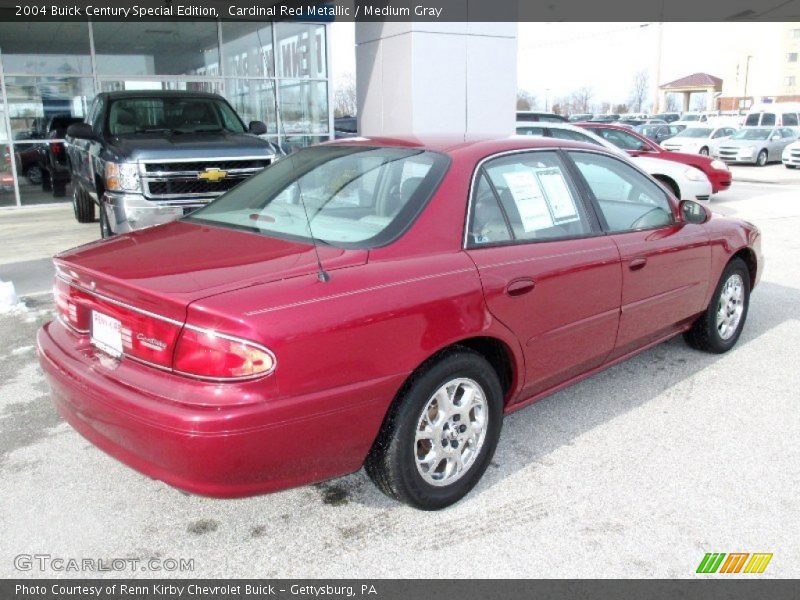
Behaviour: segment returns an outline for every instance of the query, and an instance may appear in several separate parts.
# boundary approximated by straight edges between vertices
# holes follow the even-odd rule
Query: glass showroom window
[[[327,77],[325,25],[312,24],[280,22],[275,25],[279,77],[294,78],[308,78],[315,79]]]
[[[253,120],[262,120],[267,126],[268,133],[275,135],[279,133],[277,125],[276,110],[275,85],[273,80],[259,79],[225,79],[225,95],[236,111],[246,124]]]
[[[275,76],[275,62],[272,31],[272,24],[245,22],[222,22],[222,52],[224,59],[224,76],[229,77],[238,77],[270,78]]]
[[[93,28],[97,75],[118,78],[121,74],[132,78],[144,76],[164,75],[219,76],[219,56],[217,23],[208,22],[95,22]]]
[[[327,83],[323,81],[284,80],[280,80],[279,97],[283,123],[283,128],[287,134],[319,134],[328,132],[328,110]]]
[[[78,22],[46,23],[32,22],[0,23],[0,49],[5,74],[92,74],[90,52],[88,23]]]
[[[174,90],[204,92],[222,94],[222,86],[220,80],[202,80],[198,81],[171,79],[147,80],[148,79],[137,80],[134,79],[130,80],[102,80],[100,83],[100,92],[107,92],[141,90]]]

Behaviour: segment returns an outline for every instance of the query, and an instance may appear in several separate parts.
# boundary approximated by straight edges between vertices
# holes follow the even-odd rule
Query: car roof
[[[190,97],[194,98],[201,97],[217,99],[222,99],[222,96],[214,93],[197,91],[171,90],[126,90],[124,91],[105,92],[104,95],[110,99],[132,98],[139,97]]]
[[[601,150],[608,152],[606,149],[593,144],[547,137],[529,136],[467,136],[441,136],[411,136],[383,137],[358,137],[326,142],[322,145],[352,145],[415,148],[439,152],[454,155],[489,155],[508,151],[543,148],[571,148]]]

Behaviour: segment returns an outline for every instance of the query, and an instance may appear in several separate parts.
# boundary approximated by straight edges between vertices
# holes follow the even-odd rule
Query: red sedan
[[[705,156],[686,153],[668,151],[646,137],[626,127],[608,124],[587,122],[577,124],[581,127],[588,129],[627,152],[632,156],[649,156],[680,163],[695,167],[705,173],[712,185],[712,192],[716,193],[728,189],[732,182],[732,175],[727,165],[722,161]]]
[[[182,489],[213,496],[240,496],[323,480],[358,470],[362,465],[384,493],[422,509],[438,509],[457,501],[476,484],[492,458],[506,414],[682,332],[693,347],[719,353],[733,348],[745,323],[751,290],[761,276],[760,233],[748,222],[716,216],[695,201],[678,202],[642,170],[597,146],[553,139],[513,138],[481,141],[349,140],[308,148],[290,156],[179,221],[79,247],[55,257],[58,318],[38,332],[38,354],[60,414],[93,443],[134,468]]]

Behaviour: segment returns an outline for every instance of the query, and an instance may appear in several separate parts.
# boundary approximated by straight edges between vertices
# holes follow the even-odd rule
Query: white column
[[[410,23],[387,23],[356,23],[356,67],[359,134],[366,136],[420,135],[453,134],[458,135],[481,134],[510,135],[514,132],[517,84],[517,23],[420,22]]]

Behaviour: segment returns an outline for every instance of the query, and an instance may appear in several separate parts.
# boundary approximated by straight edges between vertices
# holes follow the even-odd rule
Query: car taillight
[[[50,148],[53,154],[58,155],[61,153],[63,148],[61,143],[59,142],[51,142],[50,144]]]
[[[74,329],[84,333],[89,331],[88,311],[82,310],[81,304],[82,296],[80,292],[59,278],[56,278],[53,290],[56,307],[59,317],[69,326]]]
[[[174,368],[176,372],[201,378],[218,380],[250,378],[268,374],[274,370],[276,361],[273,354],[265,348],[257,344],[208,331],[201,331],[186,327],[183,331],[178,341],[174,359]]]
[[[172,356],[175,346],[175,342],[181,329],[181,325],[128,310],[118,310],[109,314],[120,319],[121,324],[120,328],[123,352],[128,356],[151,364],[169,369],[172,365]],[[109,313],[101,308],[101,312]]]

